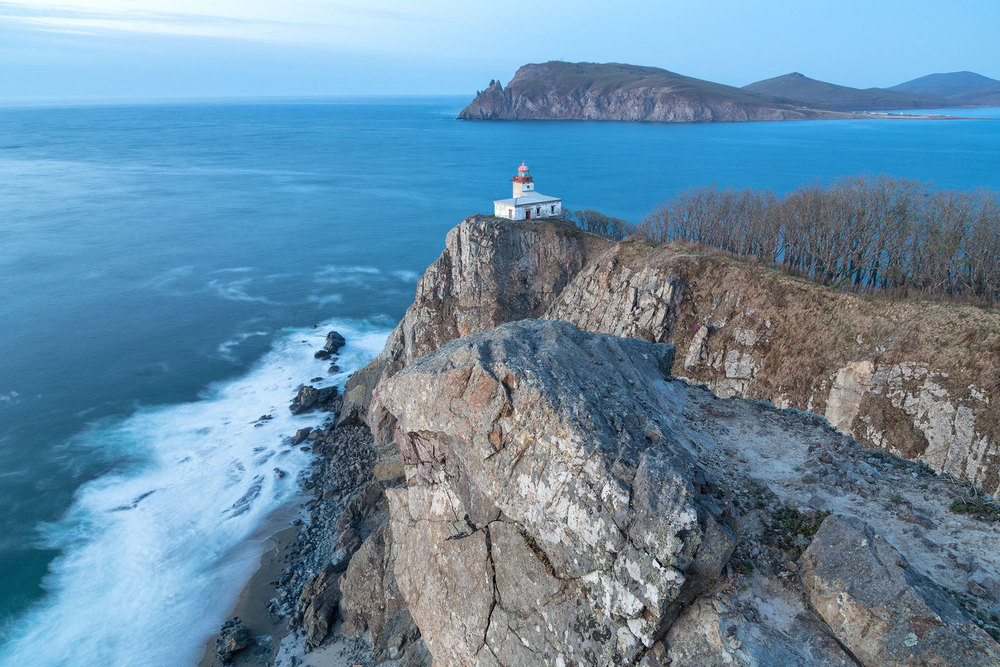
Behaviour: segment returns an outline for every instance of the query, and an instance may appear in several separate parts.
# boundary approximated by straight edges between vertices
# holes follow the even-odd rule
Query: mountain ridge
[[[804,103],[846,111],[865,110],[883,110],[907,108],[937,108],[943,106],[943,100],[939,97],[913,92],[907,92],[876,88],[860,89],[816,80],[797,72],[791,73],[742,86],[743,90],[776,97],[780,99],[795,100]]]

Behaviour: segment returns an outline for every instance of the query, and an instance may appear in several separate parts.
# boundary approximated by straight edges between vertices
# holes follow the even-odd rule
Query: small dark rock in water
[[[274,471],[278,477],[280,479],[284,478],[287,474],[285,471],[279,468],[274,468]]]
[[[260,494],[263,483],[263,476],[257,474],[254,478],[247,492],[231,506],[230,510],[232,511],[231,517],[239,516],[249,510],[252,504]]]
[[[259,417],[256,421],[259,422],[271,420],[274,418],[273,416],[268,414],[264,414]]]
[[[331,374],[340,372],[340,368],[337,363],[332,363],[329,368],[329,373],[332,373]]]
[[[338,390],[336,386],[320,388],[318,389],[312,386],[307,385],[300,388],[297,395],[290,406],[290,409],[293,414],[298,415],[318,409],[329,411],[334,400],[338,395]]]
[[[310,382],[319,382],[323,380],[324,379],[320,376],[319,376],[311,379]]]
[[[324,360],[330,359],[332,355],[331,352],[325,349],[322,349],[314,353],[314,358]]]
[[[242,623],[238,617],[234,617],[225,623],[220,630],[219,635],[216,641],[216,655],[219,661],[223,663],[227,663],[231,661],[234,654],[250,645],[250,635],[246,626]]]
[[[332,354],[337,354],[342,347],[347,343],[345,339],[338,331],[332,331],[327,334],[326,341],[323,349],[328,351]]]
[[[297,445],[299,444],[308,438],[312,431],[311,427],[306,427],[298,430],[292,440],[292,445]]]

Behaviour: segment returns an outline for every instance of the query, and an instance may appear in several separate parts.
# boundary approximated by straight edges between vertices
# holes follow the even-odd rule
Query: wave
[[[297,480],[308,468],[312,456],[286,440],[299,428],[318,424],[326,415],[292,416],[287,406],[300,381],[319,375],[328,378],[321,385],[342,384],[351,373],[379,352],[389,332],[382,324],[335,321],[314,329],[288,330],[245,377],[211,386],[202,399],[191,403],[142,409],[129,418],[95,428],[81,435],[93,447],[114,452],[120,468],[81,487],[64,519],[40,528],[45,546],[61,550],[44,582],[49,595],[13,624],[0,651],[0,665],[191,665],[199,660],[205,640],[223,623],[243,585],[255,569],[279,510],[288,510],[299,495]],[[349,341],[340,356],[341,373],[325,375],[327,363],[312,358],[330,328],[338,329]]]
[[[268,336],[268,331],[253,331],[239,334],[232,338],[218,345],[217,350],[218,355],[223,359],[232,363],[238,363],[239,359],[232,353],[233,348],[238,346],[251,337]]]
[[[253,280],[248,278],[224,283],[216,279],[209,281],[208,286],[216,295],[224,299],[234,301],[255,302],[272,305],[277,305],[275,302],[265,297],[255,296],[249,294],[242,288]]]

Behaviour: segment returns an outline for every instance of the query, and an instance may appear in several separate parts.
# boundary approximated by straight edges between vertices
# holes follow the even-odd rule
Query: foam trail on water
[[[51,566],[46,582],[49,596],[15,623],[0,651],[1,665],[192,665],[200,659],[205,640],[220,626],[255,568],[264,549],[261,535],[279,508],[288,508],[298,495],[297,476],[307,469],[312,456],[282,441],[300,428],[320,423],[327,414],[292,416],[287,407],[298,385],[316,375],[327,378],[320,386],[339,383],[380,351],[389,332],[383,327],[359,322],[330,322],[317,329],[287,331],[245,377],[212,386],[197,402],[141,410],[121,423],[82,434],[88,444],[112,449],[131,460],[123,469],[89,482],[78,490],[73,507],[62,521],[42,529],[47,542],[63,551]],[[330,329],[338,329],[348,341],[338,360],[343,372],[327,377],[327,363],[312,358]],[[274,419],[257,421],[265,413]]]

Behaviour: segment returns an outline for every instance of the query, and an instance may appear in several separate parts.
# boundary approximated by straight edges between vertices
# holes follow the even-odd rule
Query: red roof
[[[518,168],[517,172],[525,172],[529,171],[529,170],[525,163],[523,161],[522,163]]]

